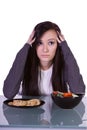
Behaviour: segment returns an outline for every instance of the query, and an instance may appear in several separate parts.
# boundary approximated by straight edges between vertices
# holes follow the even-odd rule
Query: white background
[[[87,6],[86,2],[87,0],[0,0],[0,94],[3,94],[2,90],[3,86],[3,82],[7,75],[10,69],[16,55],[20,48],[24,45],[28,38],[35,25],[40,22],[49,20],[50,21],[54,22],[59,25],[67,41],[69,46],[74,54],[79,65],[81,74],[83,75],[83,80],[84,78],[85,85],[87,85],[87,51],[86,47],[87,43]]]

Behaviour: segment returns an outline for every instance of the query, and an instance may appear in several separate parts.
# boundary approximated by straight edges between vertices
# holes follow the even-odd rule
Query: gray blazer
[[[18,92],[20,88],[21,80],[22,82],[23,76],[24,68],[27,57],[28,52],[30,47],[30,45],[26,43],[23,47],[17,54],[12,66],[4,82],[3,89],[4,96],[8,98],[13,98]],[[60,48],[61,47],[64,58],[65,63],[65,67],[63,73],[63,78],[64,82],[68,83],[69,87],[70,87],[70,91],[76,93],[83,93],[84,95],[85,91],[85,87],[82,76],[80,73],[80,71],[76,61],[69,47],[68,46],[66,41],[64,41],[60,44]]]

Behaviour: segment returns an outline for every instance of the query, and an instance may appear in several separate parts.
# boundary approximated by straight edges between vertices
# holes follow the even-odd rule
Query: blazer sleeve
[[[61,48],[64,58],[65,65],[64,72],[64,78],[66,82],[67,83],[68,83],[70,91],[76,93],[83,93],[84,95],[85,91],[85,85],[81,74],[80,73],[79,67],[75,58],[68,45],[66,41],[64,41],[60,44]]]
[[[17,54],[12,66],[5,80],[4,79],[3,92],[5,97],[11,99],[12,98],[18,93],[20,86],[23,76],[23,73],[26,60],[29,48],[30,48],[30,45],[26,43],[23,47]]]

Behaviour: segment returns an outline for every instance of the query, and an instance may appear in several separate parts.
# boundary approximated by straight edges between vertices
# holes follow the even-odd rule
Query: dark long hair
[[[38,43],[38,39],[39,41],[41,37],[46,31],[53,29],[51,30],[59,31],[57,32],[61,33],[61,31],[59,27],[54,23],[47,21],[43,22],[42,22],[36,25],[34,29],[35,31],[35,33],[34,37],[36,38],[34,43],[33,43],[31,48],[29,50],[26,62],[24,71],[23,86],[23,94],[26,95],[39,95],[38,82],[38,70],[39,60],[36,53],[36,48]],[[62,83],[62,71],[64,63],[63,60],[63,56],[61,50],[58,43],[58,45],[55,56],[53,60],[53,67],[52,78],[52,82],[53,90],[65,91],[64,90]]]

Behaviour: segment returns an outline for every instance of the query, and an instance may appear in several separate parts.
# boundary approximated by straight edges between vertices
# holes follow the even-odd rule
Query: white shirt
[[[38,82],[39,90],[41,95],[50,95],[52,92],[53,91],[51,79],[52,75],[53,64],[48,70],[42,70],[42,68],[38,74]],[[22,85],[20,85],[20,88],[18,94],[21,95],[22,91]]]
[[[51,79],[52,77],[52,71],[53,65],[47,70],[39,70],[42,72],[39,72],[38,77],[38,84],[41,96],[42,95],[50,95],[52,92],[53,91]]]

